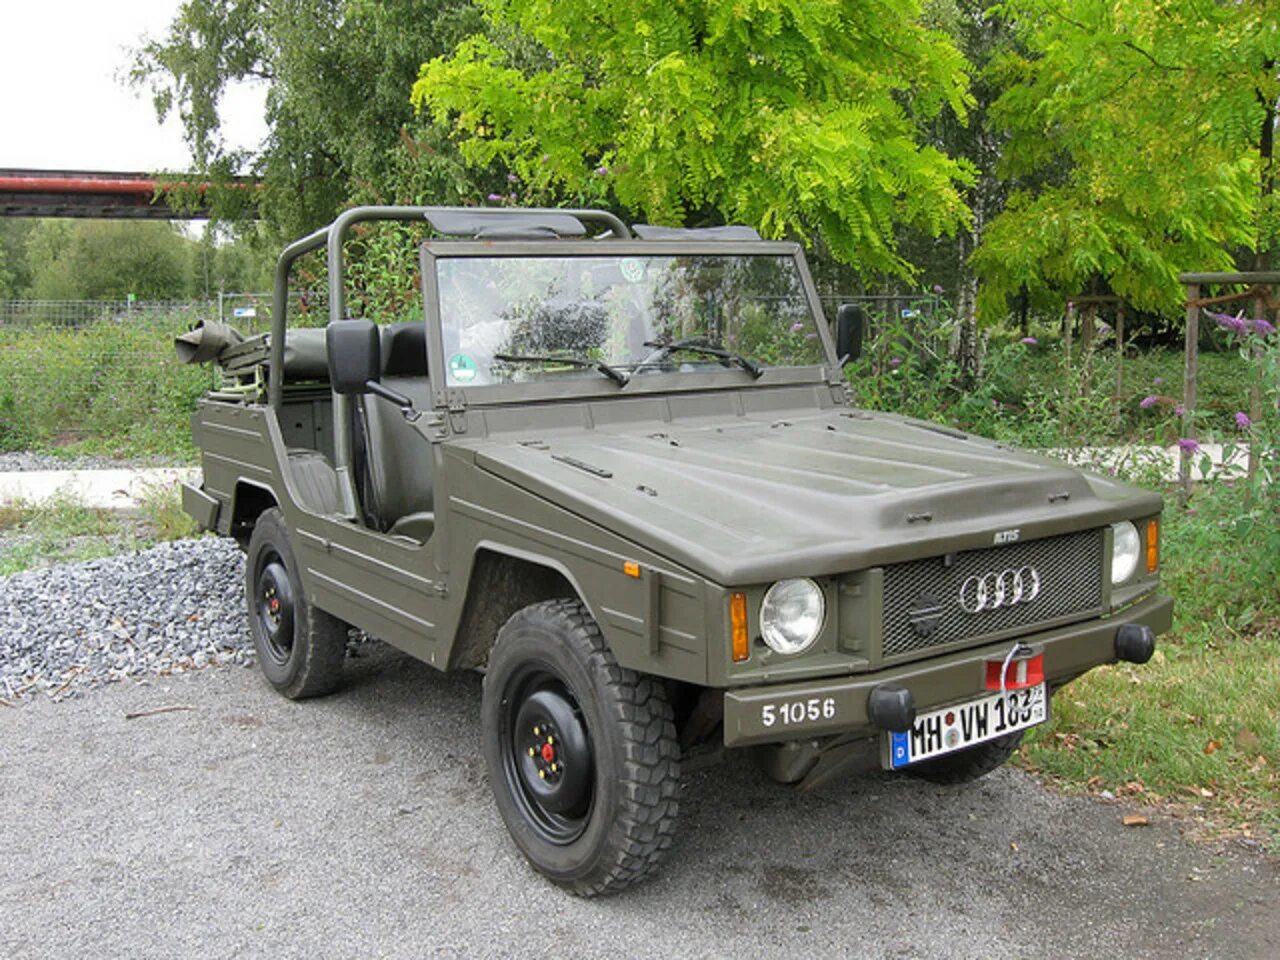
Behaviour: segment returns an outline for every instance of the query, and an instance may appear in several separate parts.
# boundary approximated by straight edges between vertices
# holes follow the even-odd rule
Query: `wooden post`
[[[1072,343],[1074,324],[1074,303],[1069,301],[1067,305],[1066,313],[1064,323],[1064,331],[1063,335],[1065,363],[1068,370],[1071,366]]]
[[[1125,335],[1126,305],[1121,301],[1117,306],[1115,322],[1116,352],[1116,371],[1114,405],[1114,414],[1117,427],[1122,420],[1123,398],[1123,369],[1125,353]]]
[[[1193,422],[1196,399],[1196,383],[1198,360],[1198,327],[1200,308],[1197,303],[1200,296],[1200,284],[1190,283],[1186,287],[1187,293],[1182,430],[1183,437],[1193,439],[1194,428]],[[1180,447],[1179,477],[1181,489],[1180,502],[1184,507],[1191,496],[1191,467],[1192,451]]]
[[[1081,396],[1088,397],[1091,391],[1091,384],[1093,344],[1097,307],[1096,303],[1091,302],[1086,305],[1082,315],[1081,330],[1081,342],[1082,376],[1080,390]]]

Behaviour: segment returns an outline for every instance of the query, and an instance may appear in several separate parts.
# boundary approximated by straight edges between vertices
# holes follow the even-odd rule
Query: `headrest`
[[[425,324],[421,321],[410,321],[386,326],[381,333],[382,375],[387,376],[427,376],[427,353]]]
[[[328,370],[325,328],[294,328],[286,331],[284,354],[284,376],[286,380],[328,379]]]

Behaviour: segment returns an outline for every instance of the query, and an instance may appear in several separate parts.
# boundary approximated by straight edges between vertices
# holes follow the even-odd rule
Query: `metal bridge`
[[[193,188],[198,197],[215,185],[207,182],[182,181],[181,176],[162,178],[147,173],[0,169],[0,217],[71,217],[125,219],[205,219],[209,214],[203,203],[179,211],[168,203],[167,194],[176,190],[189,191]],[[237,178],[231,185],[253,189],[257,182],[249,178]]]

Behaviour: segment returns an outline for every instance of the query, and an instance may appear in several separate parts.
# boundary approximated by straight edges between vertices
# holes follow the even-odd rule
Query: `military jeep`
[[[679,229],[626,225],[607,211],[359,207],[285,249],[277,265],[271,333],[247,341],[210,328],[187,336],[184,356],[218,361],[224,380],[200,403],[192,424],[202,454],[203,482],[184,488],[184,506],[201,525],[237,539],[246,551],[245,591],[253,640],[265,679],[287,698],[325,695],[340,685],[349,627],[359,628],[442,670],[483,671],[482,749],[496,805],[516,845],[536,870],[581,896],[616,891],[649,874],[673,839],[681,769],[745,748],[771,778],[807,788],[849,771],[879,767],[946,782],[976,778],[1007,760],[1027,728],[1047,719],[1052,693],[1099,663],[1147,661],[1171,620],[1172,600],[1159,592],[1160,497],[944,426],[853,407],[843,368],[860,351],[861,314],[844,305],[829,326],[799,246],[762,240],[751,228]],[[431,228],[420,250],[422,319],[379,326],[344,312],[344,242],[355,223],[406,220]],[[292,267],[302,254],[327,249],[330,321],[326,329],[290,329],[286,312]]]

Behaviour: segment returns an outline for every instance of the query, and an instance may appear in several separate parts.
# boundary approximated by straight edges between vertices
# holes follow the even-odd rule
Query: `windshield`
[[[789,256],[651,255],[571,257],[441,257],[436,261],[448,385],[461,386],[603,376],[600,365],[624,375],[616,381],[657,373],[733,371],[746,381],[759,374],[759,367],[814,365],[825,359],[795,260]],[[556,362],[561,358],[593,363]]]

